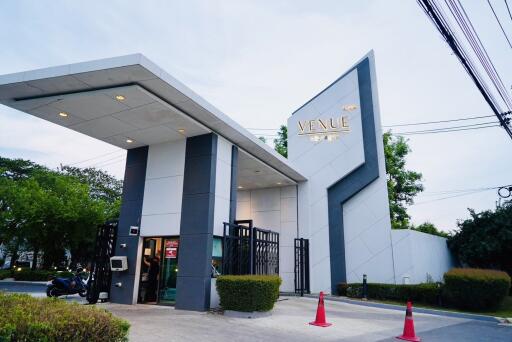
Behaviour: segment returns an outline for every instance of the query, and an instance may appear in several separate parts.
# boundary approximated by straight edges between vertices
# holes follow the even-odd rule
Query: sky
[[[167,1],[39,1],[0,1],[0,75],[9,73],[140,52],[246,128],[276,128],[287,120],[291,113],[333,81],[369,51],[374,49],[382,125],[390,125],[491,115],[492,112],[440,35],[414,0],[318,1],[211,1],[207,0]],[[455,230],[457,221],[468,217],[468,207],[478,211],[496,208],[497,190],[468,193],[454,191],[512,184],[510,155],[512,141],[500,127],[477,130],[408,136],[411,151],[406,168],[422,172],[425,190],[408,210],[415,225],[428,221],[446,231]],[[53,168],[63,164],[83,167],[94,166],[104,169],[119,178],[123,177],[125,152],[113,146],[4,106],[0,105],[0,156],[29,159]],[[462,0],[509,92],[512,82],[512,54],[486,2]],[[502,1],[494,0],[495,7],[507,32],[512,38],[512,19],[508,17]],[[402,127],[393,131],[409,131],[454,125],[445,124],[441,126]],[[476,122],[497,121],[491,117]]]

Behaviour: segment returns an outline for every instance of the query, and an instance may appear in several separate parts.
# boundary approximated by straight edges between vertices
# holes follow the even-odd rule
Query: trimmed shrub
[[[91,306],[86,306],[67,302],[52,298],[45,298],[39,299],[23,294],[0,294],[0,341],[46,341],[50,342],[57,341],[86,341],[90,342],[103,341],[128,341],[129,322],[116,317],[106,310]]]
[[[368,283],[368,299],[404,301],[410,300],[414,302],[429,304],[438,304],[441,293],[441,284],[431,283],[408,285],[382,284],[377,283]],[[362,298],[362,284],[348,284],[347,291],[347,296],[354,298]]]
[[[258,311],[268,311],[272,309],[279,296],[279,288],[282,281],[279,276],[253,275],[225,275],[217,277],[216,285],[220,300],[221,307],[225,310],[231,310],[247,312]]]
[[[23,269],[20,271],[13,271],[12,274],[16,281],[46,281],[52,276],[60,277],[65,278],[72,277],[74,273],[68,272],[62,272],[43,270],[37,270]]]
[[[341,283],[337,284],[337,292],[339,296],[347,296],[347,289],[349,286],[348,284],[343,282],[344,283]]]
[[[511,278],[506,272],[494,270],[482,269],[460,268],[454,268],[444,274],[444,283],[443,296],[449,304],[462,309],[483,310],[496,308],[505,298],[508,294],[511,284]]]
[[[4,280],[3,279],[12,277],[11,270],[0,270],[0,280]]]

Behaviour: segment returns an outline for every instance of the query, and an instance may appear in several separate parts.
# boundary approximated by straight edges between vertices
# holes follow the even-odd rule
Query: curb
[[[16,281],[11,278],[6,278],[8,279],[0,280],[0,284],[19,285],[46,285],[47,283],[47,281]]]
[[[428,314],[440,316],[468,319],[490,322],[497,323],[502,323],[504,319],[497,317],[467,313],[463,313],[446,311],[440,310],[415,307],[413,312],[417,313]],[[324,299],[326,300],[351,304],[370,307],[387,309],[399,311],[404,311],[405,306],[396,305],[392,304],[378,303],[369,301],[364,302],[362,301],[354,300],[343,297],[325,296]],[[304,294],[304,297],[317,299],[319,297],[314,295],[308,294]]]

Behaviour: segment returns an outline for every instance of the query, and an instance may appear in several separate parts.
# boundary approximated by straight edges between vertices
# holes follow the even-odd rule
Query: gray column
[[[177,286],[176,309],[203,311],[209,309],[210,295],[212,246],[213,242],[213,228],[217,148],[217,137],[214,133],[188,138],[186,145],[184,180],[181,218]]]
[[[121,210],[117,234],[117,239],[115,249],[115,255],[120,256],[127,256],[128,264],[128,270],[121,272],[112,272],[112,283],[110,293],[110,298],[111,302],[125,304],[132,304],[134,296],[134,290],[135,282],[139,281],[135,275],[138,259],[137,261],[138,236],[130,236],[129,233],[130,226],[140,226],[144,192],[148,150],[148,146],[128,150],[124,180]],[[126,248],[120,248],[120,244],[126,244]],[[122,287],[116,287],[115,283],[121,283]]]
[[[237,180],[238,178],[238,155],[239,151],[237,146],[233,145],[232,147],[231,170],[231,181],[230,198],[230,202],[229,223],[233,224],[236,219],[237,198],[238,184]]]

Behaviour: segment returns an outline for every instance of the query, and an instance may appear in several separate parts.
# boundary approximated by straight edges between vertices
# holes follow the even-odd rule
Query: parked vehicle
[[[48,297],[58,297],[64,295],[69,295],[78,294],[82,297],[85,297],[87,293],[87,280],[82,277],[82,270],[78,270],[73,277],[65,278],[55,277],[49,280],[47,284],[47,288],[46,292]]]

